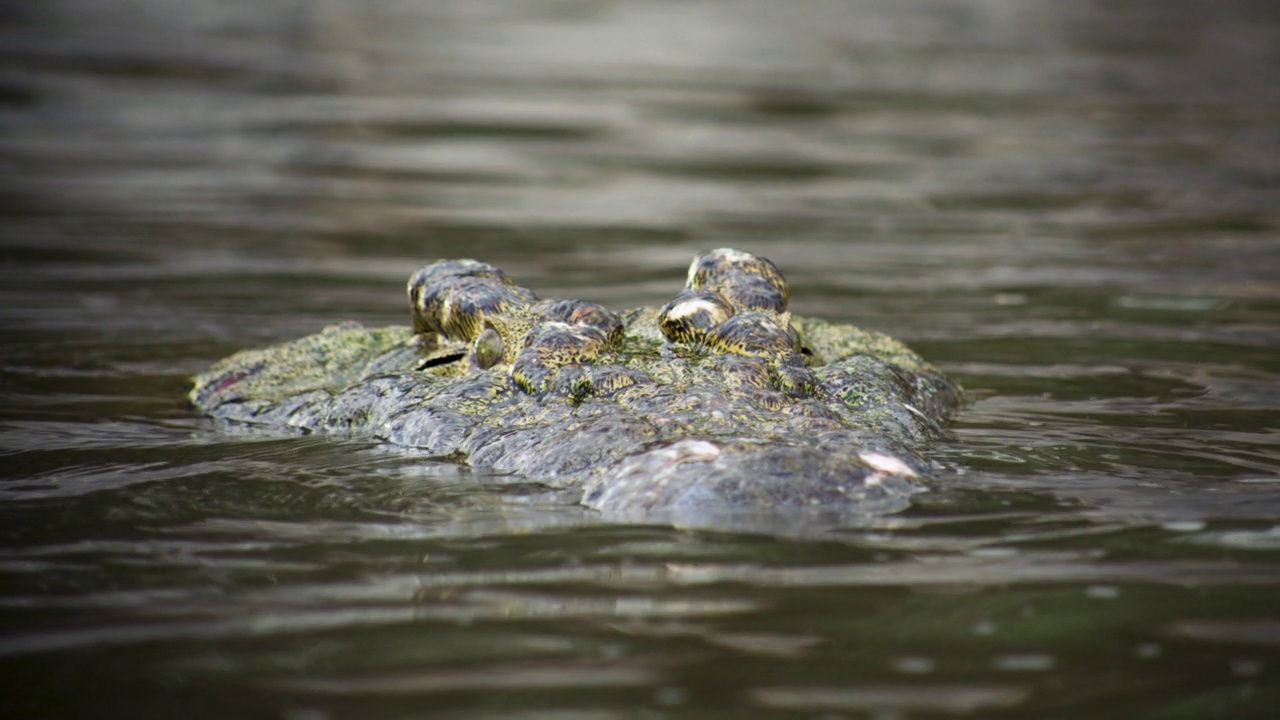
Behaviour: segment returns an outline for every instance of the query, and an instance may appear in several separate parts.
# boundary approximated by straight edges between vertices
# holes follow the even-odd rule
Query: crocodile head
[[[498,472],[513,473],[577,491],[583,504],[614,515],[651,517],[655,514],[704,516],[718,512],[835,509],[862,511],[881,501],[897,503],[921,487],[920,447],[940,434],[938,422],[957,401],[959,389],[902,344],[884,335],[790,314],[788,285],[773,263],[737,250],[720,249],[695,257],[682,290],[661,308],[636,308],[619,313],[579,300],[542,300],[491,265],[472,260],[440,261],[414,272],[407,287],[412,319],[409,327],[372,329],[345,323],[292,343],[236,354],[197,378],[191,397],[196,406],[223,422],[373,437]]]

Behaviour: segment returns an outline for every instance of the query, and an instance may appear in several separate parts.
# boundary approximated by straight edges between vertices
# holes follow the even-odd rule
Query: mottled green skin
[[[624,328],[583,358],[558,356],[541,366],[535,384],[515,381],[522,342],[528,343],[538,322],[504,306],[501,322],[491,323],[507,343],[499,364],[483,370],[462,360],[419,370],[425,359],[466,354],[469,338],[450,339],[407,327],[372,329],[345,323],[291,343],[238,353],[196,378],[190,398],[198,409],[223,422],[376,438],[493,471],[511,473],[581,493],[581,503],[615,517],[701,521],[727,514],[823,512],[862,513],[901,509],[926,474],[917,452],[940,435],[939,424],[958,401],[958,388],[902,344],[882,334],[771,311],[760,322],[785,328],[797,349],[723,350],[708,340],[671,343],[658,330],[659,309],[639,308],[616,315]]]

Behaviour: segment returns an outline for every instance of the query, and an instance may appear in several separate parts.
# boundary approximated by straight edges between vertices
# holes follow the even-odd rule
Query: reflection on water
[[[0,714],[29,717],[397,717],[705,715],[728,708],[751,715],[1268,717],[1280,697],[1276,588],[1280,583],[1280,394],[1274,350],[1280,343],[1280,16],[1273,3],[811,0],[791,4],[575,0],[448,2],[57,0],[0,9],[0,216],[0,666]],[[403,324],[402,282],[422,262],[461,254],[486,259],[545,296],[579,296],[618,308],[667,300],[692,252],[727,244],[774,258],[789,276],[794,309],[899,335],[964,383],[973,399],[937,456],[948,468],[911,509],[854,527],[714,532],[606,524],[524,478],[494,477],[365,443],[215,433],[181,404],[189,376],[234,350],[309,333],[337,319]]]

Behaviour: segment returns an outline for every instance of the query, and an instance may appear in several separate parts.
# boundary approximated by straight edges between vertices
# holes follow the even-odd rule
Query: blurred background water
[[[1273,717],[1280,688],[1280,5],[1259,1],[846,0],[416,0],[30,0],[0,7],[0,711],[6,717],[286,718],[943,717]],[[539,503],[517,484],[363,443],[216,434],[183,404],[189,376],[237,349],[298,337],[342,318],[377,325],[407,323],[402,282],[415,267],[443,256],[484,258],[543,296],[576,296],[620,308],[670,299],[694,251],[733,245],[774,259],[793,285],[793,310],[885,331],[903,339],[966,385],[972,399],[936,456],[951,468],[911,509],[855,527],[802,536],[602,524],[578,508]]]

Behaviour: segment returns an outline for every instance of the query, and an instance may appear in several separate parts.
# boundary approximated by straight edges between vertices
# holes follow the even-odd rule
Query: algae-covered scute
[[[346,322],[293,342],[237,353],[197,377],[189,398],[198,409],[223,423],[371,437],[490,470],[515,474],[579,493],[582,503],[612,517],[690,521],[731,513],[866,513],[900,509],[923,485],[927,467],[920,453],[941,434],[940,425],[959,400],[959,388],[904,345],[884,335],[787,312],[790,290],[775,264],[741,251],[721,249],[694,258],[683,290],[663,308],[637,308],[617,313],[580,300],[541,300],[491,265],[472,260],[440,261],[414,272],[408,285],[411,322],[405,326],[373,329]]]

